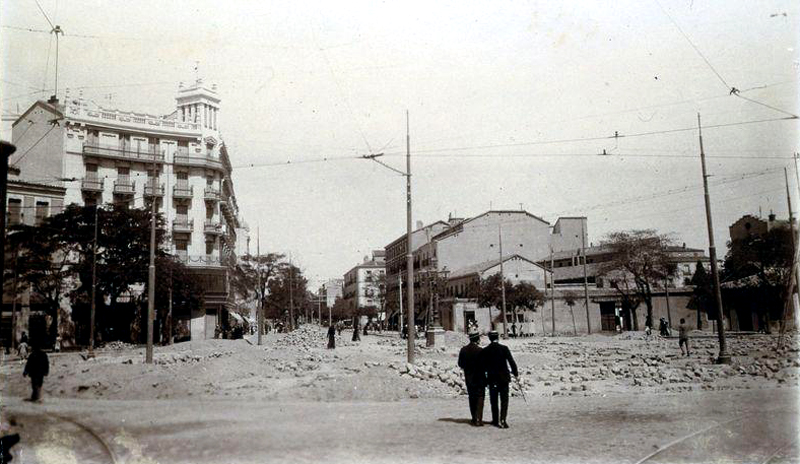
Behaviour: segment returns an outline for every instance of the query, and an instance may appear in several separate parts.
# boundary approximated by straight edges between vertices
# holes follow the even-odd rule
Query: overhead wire
[[[797,118],[798,116],[795,114],[765,103],[749,98],[744,97],[740,95],[741,91],[727,82],[711,63],[698,47],[694,43],[658,0],[654,0],[661,10],[689,44],[706,64],[708,67],[724,85],[729,94],[778,112]]]
[[[55,123],[33,144],[29,147],[26,150],[11,166],[15,166],[19,164],[31,150],[41,142],[56,126]]]

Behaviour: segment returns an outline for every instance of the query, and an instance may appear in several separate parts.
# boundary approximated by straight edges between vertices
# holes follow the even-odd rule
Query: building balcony
[[[163,197],[164,195],[165,188],[163,183],[157,184],[152,181],[148,181],[145,186],[145,193],[144,191],[145,196],[154,196]]]
[[[216,221],[210,220],[206,220],[204,224],[204,231],[206,234],[221,235],[222,233],[222,224]]]
[[[209,168],[224,171],[224,166],[219,158],[207,155],[199,154],[189,154],[188,152],[180,151],[175,153],[173,161],[175,165],[199,167]]]
[[[83,144],[82,153],[86,156],[93,156],[110,158],[131,161],[164,163],[164,154],[159,152],[157,148],[140,149],[122,148],[106,147],[90,144]]]
[[[204,191],[204,196],[205,200],[214,201],[219,201],[221,197],[220,195],[220,191],[211,187],[206,187]]]
[[[83,191],[94,192],[102,192],[104,187],[104,179],[97,177],[85,177],[81,183],[81,188]]]
[[[208,255],[192,255],[181,253],[176,254],[176,258],[185,265],[191,267],[222,267],[222,262],[218,256]]]
[[[178,233],[192,233],[193,229],[194,223],[193,219],[183,218],[176,218],[173,222],[173,232]]]
[[[179,184],[174,186],[173,191],[173,198],[191,199],[193,196],[193,186],[185,184]]]
[[[128,179],[119,179],[114,182],[114,188],[113,192],[116,194],[129,195],[133,195],[135,192],[135,182]]]

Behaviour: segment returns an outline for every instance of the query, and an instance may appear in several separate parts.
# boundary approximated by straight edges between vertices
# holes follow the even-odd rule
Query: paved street
[[[509,430],[468,426],[466,400],[408,400],[397,402],[290,402],[209,400],[205,401],[179,400],[128,401],[49,399],[44,404],[33,404],[9,397],[3,407],[3,420],[15,419],[23,440],[14,450],[21,463],[206,463],[319,462],[326,457],[332,462],[661,462],[797,462],[797,393],[796,387],[728,392],[698,392],[677,394],[564,398],[530,398],[528,403],[513,398]]]

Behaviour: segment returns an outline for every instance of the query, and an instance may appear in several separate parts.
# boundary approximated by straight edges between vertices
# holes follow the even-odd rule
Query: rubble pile
[[[463,374],[461,369],[448,363],[443,363],[437,360],[422,360],[415,365],[407,363],[402,364],[394,363],[390,363],[388,367],[398,372],[402,378],[408,378],[420,381],[446,385],[453,393],[467,395],[466,387],[464,383]],[[525,391],[533,389],[533,382],[526,376],[530,374],[530,370],[525,369],[521,374],[520,383],[512,382],[511,386],[510,395],[515,396],[520,395],[520,385]]]
[[[153,357],[154,364],[164,365],[182,363],[198,363],[202,361],[227,356],[233,355],[235,351],[216,351],[203,355],[199,354],[195,354],[189,351],[183,351],[179,352],[175,352],[161,353]],[[133,359],[128,359],[122,362],[124,364],[133,364]],[[144,361],[138,360],[139,363]]]

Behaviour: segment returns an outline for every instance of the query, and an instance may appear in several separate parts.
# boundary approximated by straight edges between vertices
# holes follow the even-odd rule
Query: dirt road
[[[649,395],[616,395],[579,397],[530,398],[527,404],[513,397],[508,430],[469,427],[466,399],[423,399],[394,402],[329,402],[212,399],[208,400],[152,400],[148,401],[52,399],[34,405],[16,398],[5,398],[2,411],[4,421],[14,420],[23,440],[14,451],[21,463],[197,463],[331,462],[429,463],[518,462],[564,463],[711,462],[798,462],[797,438],[797,388],[766,388],[740,391],[711,391]]]

